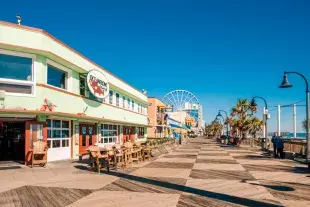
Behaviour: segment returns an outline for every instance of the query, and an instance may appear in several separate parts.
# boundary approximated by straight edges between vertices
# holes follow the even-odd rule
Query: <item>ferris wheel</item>
[[[173,111],[181,111],[187,109],[194,109],[194,108],[198,109],[200,106],[200,104],[198,100],[191,92],[184,90],[175,90],[168,93],[164,96],[163,101],[165,104],[166,105],[170,105],[173,109]]]

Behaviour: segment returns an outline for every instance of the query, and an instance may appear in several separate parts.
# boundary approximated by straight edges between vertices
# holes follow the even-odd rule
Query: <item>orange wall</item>
[[[148,117],[150,120],[150,125],[153,127],[149,128],[148,129],[148,137],[154,138],[155,136],[155,130],[157,123],[157,116],[156,118],[157,108],[158,106],[162,106],[164,105],[159,99],[155,98],[148,98]]]

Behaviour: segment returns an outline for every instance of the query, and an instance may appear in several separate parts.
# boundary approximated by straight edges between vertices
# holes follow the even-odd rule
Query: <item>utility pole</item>
[[[298,137],[297,136],[297,131],[296,127],[297,129],[296,124],[296,104],[293,104],[293,128],[294,132],[293,130],[294,134],[294,138]]]
[[[277,116],[277,130],[278,136],[281,136],[281,107],[279,104],[277,107],[277,113],[278,111]]]
[[[266,129],[266,123],[265,125],[267,117],[266,117],[265,113],[266,115],[266,109],[267,108],[263,107],[263,124],[264,122],[263,127],[263,137],[266,138],[267,138]]]

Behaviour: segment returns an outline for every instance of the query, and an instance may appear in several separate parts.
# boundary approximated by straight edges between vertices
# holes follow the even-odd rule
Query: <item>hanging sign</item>
[[[87,77],[87,84],[90,91],[95,97],[103,99],[104,98],[109,94],[109,84],[106,77],[105,76],[101,71],[96,70],[92,70],[88,72]]]

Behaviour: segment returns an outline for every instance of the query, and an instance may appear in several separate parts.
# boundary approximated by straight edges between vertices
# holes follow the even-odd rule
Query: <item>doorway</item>
[[[20,163],[24,163],[25,159],[25,122],[23,121],[13,121],[1,122],[0,120],[0,161],[15,161]]]
[[[123,126],[123,143],[126,143],[129,139],[129,127],[125,126]]]
[[[96,129],[96,125],[84,124],[80,124],[79,126],[80,130],[79,139],[79,154],[83,154],[87,153],[87,151],[88,147],[94,145],[96,142],[96,135],[97,137]]]
[[[123,126],[123,143],[130,141],[134,143],[135,141],[135,136],[136,138],[135,131],[135,127],[129,126]]]

